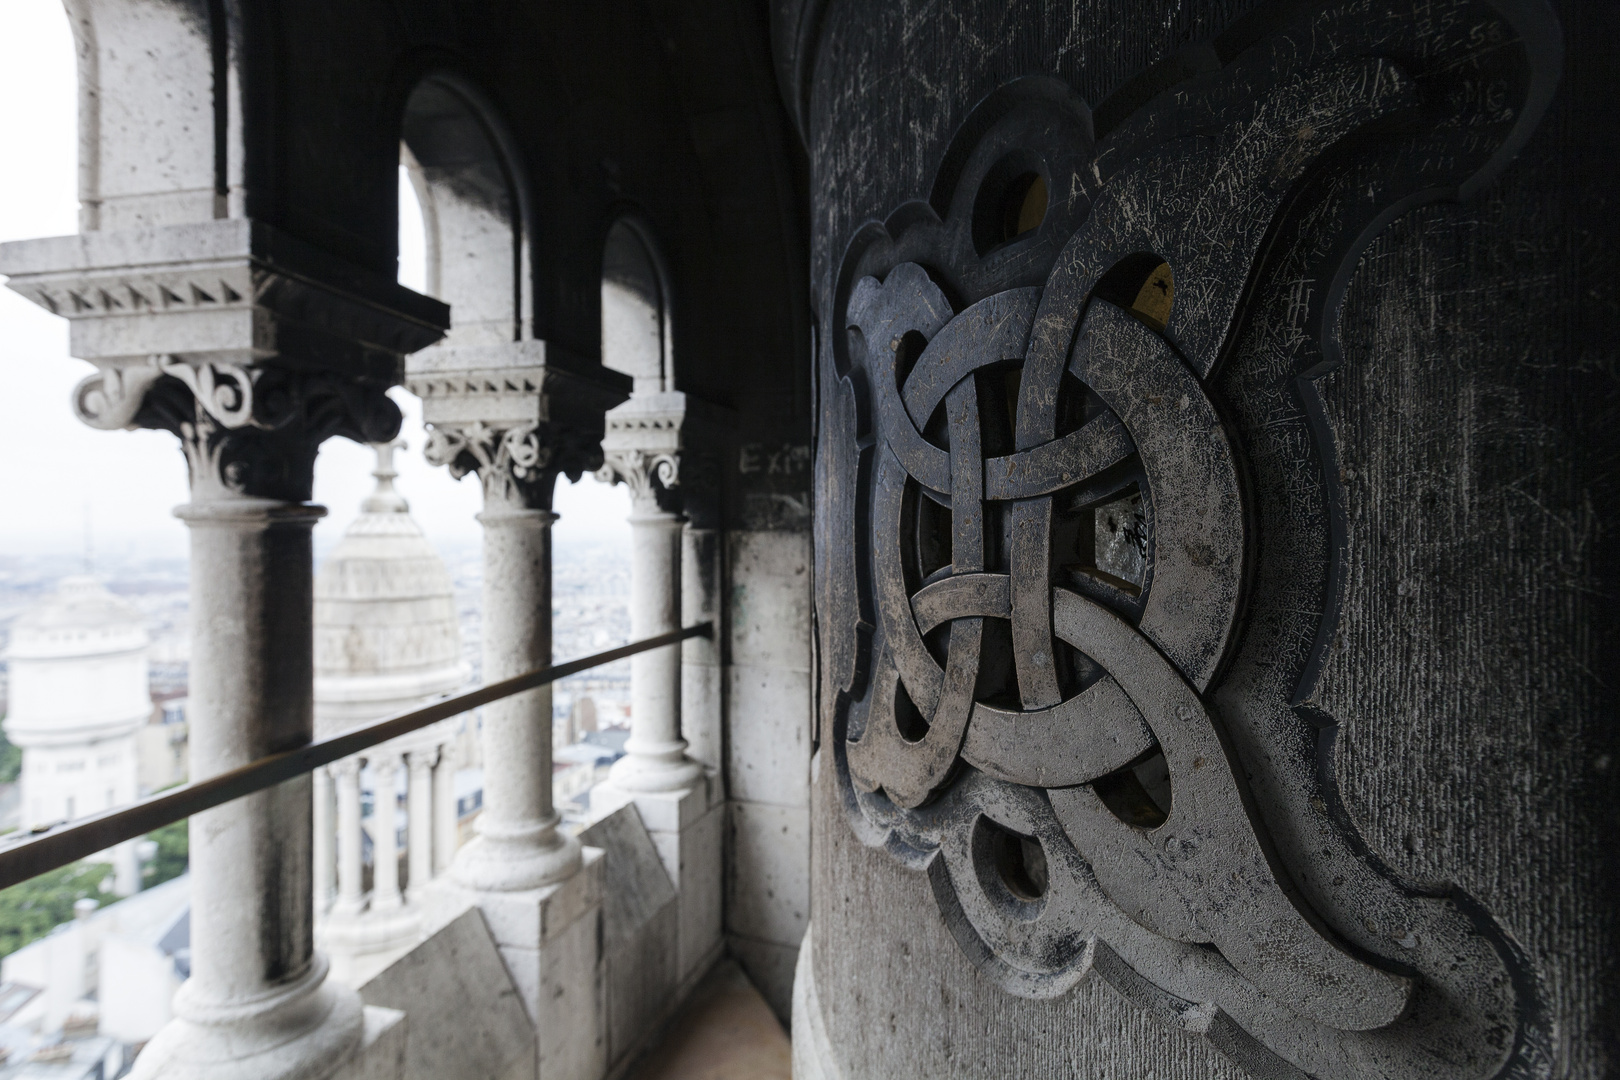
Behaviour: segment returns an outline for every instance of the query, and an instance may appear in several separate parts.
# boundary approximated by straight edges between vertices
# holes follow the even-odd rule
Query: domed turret
[[[321,566],[314,587],[316,734],[324,736],[420,703],[424,699],[459,688],[466,676],[451,578],[444,562],[408,512],[408,503],[394,488],[393,452],[404,443],[377,445],[376,491],[362,503],[362,512]]]
[[[23,751],[20,785],[22,825],[25,829],[74,818],[131,802],[137,797],[137,760],[134,736],[152,711],[148,680],[148,636],[142,614],[91,577],[64,578],[55,594],[13,622],[7,657],[10,673],[10,710],[3,724],[8,738]],[[114,862],[118,892],[126,894],[139,886],[133,844],[123,844],[105,856]]]

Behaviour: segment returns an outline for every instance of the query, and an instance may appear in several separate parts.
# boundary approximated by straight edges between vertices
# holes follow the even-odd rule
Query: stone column
[[[683,678],[681,645],[641,653],[632,660],[632,731],[625,753],[592,797],[593,814],[608,814],[616,803],[632,801],[678,894],[679,907],[675,953],[677,986],[702,971],[720,950],[722,804],[703,765],[689,757],[682,733]],[[632,636],[637,639],[679,628],[683,614],[683,521],[673,508],[688,401],[683,393],[642,389],[628,401],[607,414],[600,479],[625,482],[632,496]],[[713,607],[713,576],[694,575],[704,595],[694,598],[703,608]],[[693,701],[709,704],[694,688]],[[712,556],[715,543],[699,548]]]
[[[434,875],[434,810],[433,769],[439,757],[436,746],[421,746],[408,753],[407,819],[408,837],[408,894],[414,900]]]
[[[314,807],[312,816],[313,838],[313,890],[315,911],[318,918],[332,902],[335,883],[335,847],[334,792],[330,767],[322,767],[313,772]]]
[[[331,910],[334,916],[356,916],[364,910],[362,820],[362,810],[359,778],[360,758],[351,757],[330,765],[336,794],[337,894]]]
[[[624,482],[632,495],[632,584],[631,609],[632,639],[639,639],[679,629],[682,519],[668,504],[679,473],[680,432],[685,410],[685,395],[674,392],[635,393],[629,402],[609,412],[603,446],[604,464],[597,477],[605,482]],[[680,734],[681,676],[681,646],[673,645],[632,657],[632,731],[624,757],[614,764],[609,778],[615,787],[628,792],[672,791],[689,788],[702,777],[702,767],[686,756],[687,743]]]
[[[407,385],[424,400],[424,418],[431,428],[427,457],[459,477],[476,472],[482,485],[484,542],[483,681],[488,683],[551,664],[551,495],[559,473],[574,475],[599,464],[599,422],[611,391],[547,367],[545,342],[524,341],[500,346],[437,347],[412,358]],[[482,720],[483,802],[476,836],[457,853],[447,877],[479,906],[537,1031],[541,1075],[562,1080],[591,1080],[605,1066],[600,973],[602,853],[582,850],[576,840],[560,831],[551,793],[551,690],[543,687],[484,707]]]
[[[451,870],[460,883],[475,890],[505,892],[538,888],[568,878],[581,865],[578,842],[560,832],[551,797],[551,688],[542,687],[489,704],[482,708],[483,802],[475,839],[459,852]],[[530,508],[486,483],[484,511],[477,516],[484,529],[483,681],[497,682],[550,664],[551,571],[550,528],[556,517],[548,510]]]
[[[309,504],[316,451],[333,434],[364,442],[389,442],[397,433],[401,415],[385,392],[399,377],[403,356],[437,341],[449,323],[446,305],[406,290],[390,278],[242,216],[240,203],[173,201],[172,159],[154,167],[139,154],[118,159],[124,191],[153,182],[147,211],[111,213],[104,203],[83,234],[0,245],[0,268],[14,292],[70,320],[70,351],[97,369],[74,390],[71,404],[82,421],[99,429],[158,428],[178,436],[190,475],[190,502],[178,510],[191,540],[191,774],[202,779],[308,743],[312,737],[312,525],[325,511]],[[174,998],[174,1019],[147,1044],[131,1075],[169,1080],[323,1080],[397,1055],[404,1033],[399,1013],[363,1009],[357,994],[326,980],[327,962],[313,949],[312,779],[306,775],[190,818],[192,975]],[[191,69],[174,54],[170,74],[207,72],[216,88],[239,86],[207,62],[207,36],[163,4],[140,5],[154,41],[170,30],[177,48],[204,42]],[[106,167],[107,136],[142,145],[138,123],[100,129],[99,159]],[[168,104],[210,98],[171,93]]]
[[[632,492],[631,638],[638,640],[679,629],[681,518],[659,507],[652,473],[665,469],[672,481],[675,471],[674,458],[653,461],[633,453],[610,455],[602,473],[626,480]],[[673,645],[632,656],[631,731],[624,757],[614,764],[609,779],[625,791],[669,791],[691,786],[701,774],[701,767],[686,756],[687,744],[680,732],[681,676],[681,646]]]
[[[455,744],[453,738],[440,746],[437,762],[433,770],[433,857],[432,866],[434,876],[446,873],[459,847],[459,821],[455,780],[457,765]]]
[[[404,904],[399,881],[398,818],[397,785],[401,762],[400,751],[383,748],[370,761],[373,780],[373,887],[370,908],[373,913],[396,911]]]
[[[358,996],[325,981],[327,962],[314,953],[310,905],[312,783],[306,776],[191,817],[190,844],[192,970],[173,1002],[177,1019],[154,1038],[138,1062],[135,1075],[251,1075],[291,1058],[313,1065],[324,1057],[353,1053],[361,1037],[361,1014]],[[220,444],[199,430],[192,440],[193,501],[178,512],[191,530],[191,570],[190,757],[192,775],[205,778],[309,741],[312,732],[311,527],[324,511],[297,502],[241,495],[197,479]],[[215,426],[199,418],[203,431]]]

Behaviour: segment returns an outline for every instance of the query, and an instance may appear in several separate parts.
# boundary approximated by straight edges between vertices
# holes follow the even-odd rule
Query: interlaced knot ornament
[[[841,798],[858,837],[926,874],[954,938],[981,970],[1020,997],[1058,997],[1093,971],[1162,1019],[1201,1034],[1252,1072],[1275,1077],[1428,1077],[1443,1058],[1454,1076],[1545,1073],[1534,978],[1517,949],[1479,904],[1456,890],[1418,891],[1362,855],[1353,826],[1310,809],[1339,804],[1331,776],[1289,742],[1266,746],[1258,729],[1237,731],[1216,702],[1227,697],[1306,746],[1333,722],[1303,706],[1322,647],[1258,658],[1245,654],[1243,610],[1273,603],[1249,585],[1267,519],[1248,504],[1244,443],[1210,393],[1218,362],[1244,330],[1245,308],[1283,313],[1238,365],[1282,368],[1252,384],[1312,399],[1336,302],[1312,282],[1345,280],[1385,208],[1412,192],[1476,181],[1522,136],[1523,108],[1420,137],[1454,146],[1451,155],[1393,155],[1341,185],[1318,164],[1360,130],[1415,109],[1417,76],[1351,39],[1410,32],[1394,14],[1384,23],[1313,24],[1310,49],[1257,49],[1187,96],[1165,95],[1092,148],[1090,115],[1064,86],[1021,79],[982,104],[946,155],[931,199],[856,230],[835,290],[818,471],[823,693]],[[1290,397],[1268,423],[1307,434],[1315,420]],[[1263,298],[1282,273],[1308,298],[1288,308]],[[1256,792],[1308,842],[1280,844]],[[1292,671],[1282,694],[1258,675],[1235,689],[1233,671]],[[1324,470],[1313,457],[1287,483],[1320,487]],[[1303,490],[1287,514],[1331,513]],[[1317,619],[1332,640],[1331,596]]]

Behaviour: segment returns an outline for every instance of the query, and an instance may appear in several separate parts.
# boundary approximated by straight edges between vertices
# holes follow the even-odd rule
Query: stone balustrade
[[[316,940],[329,957],[334,978],[355,986],[418,943],[424,928],[421,900],[430,883],[447,867],[457,848],[458,826],[454,721],[446,721],[318,770],[314,780],[314,891]],[[365,838],[371,838],[370,889],[366,879]],[[373,809],[368,819],[363,810],[368,789]]]

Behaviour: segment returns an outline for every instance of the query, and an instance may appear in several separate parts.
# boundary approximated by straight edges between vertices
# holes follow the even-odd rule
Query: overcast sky
[[[186,468],[175,438],[164,431],[101,432],[80,424],[70,413],[69,392],[93,367],[67,355],[67,321],[51,315],[7,289],[0,288],[0,555],[83,551],[88,519],[95,549],[106,554],[182,556],[186,550],[186,531],[170,511],[187,500]],[[0,129],[0,241],[76,233],[76,91],[72,37],[60,0],[0,0]],[[392,392],[406,414],[399,486],[426,532],[442,548],[477,542],[480,497],[475,477],[456,482],[424,461],[419,402],[400,388]],[[314,496],[330,513],[317,528],[317,548],[334,543],[371,487],[372,452],[336,437],[324,445],[317,463]],[[623,487],[608,488],[587,478],[577,485],[558,482],[556,544],[627,543],[629,501]],[[420,289],[423,277],[421,224],[408,185],[402,185],[401,282]]]

